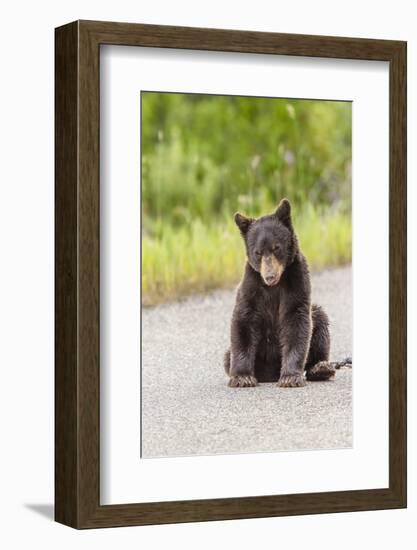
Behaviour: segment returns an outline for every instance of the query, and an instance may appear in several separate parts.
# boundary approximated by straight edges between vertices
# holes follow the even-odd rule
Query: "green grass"
[[[197,218],[208,224],[216,217],[232,213],[238,208],[250,208],[251,212],[263,213],[262,206],[277,203],[285,196],[295,205],[331,206],[342,203],[345,211],[350,210],[351,128],[351,104],[343,102],[257,98],[240,98],[154,93],[148,92],[142,95],[142,195],[144,228],[151,233],[155,231],[155,223],[161,222],[174,226],[189,225]]]
[[[145,235],[142,242],[142,303],[146,306],[177,299],[193,293],[205,292],[213,289],[231,287],[240,280],[245,259],[244,249],[239,232],[232,219],[224,219],[208,225],[204,224],[197,218],[189,225],[174,229],[170,226],[163,226],[157,239]],[[341,212],[329,210],[320,212],[309,206],[294,216],[294,224],[296,228],[301,248],[313,270],[351,262],[351,217]]]

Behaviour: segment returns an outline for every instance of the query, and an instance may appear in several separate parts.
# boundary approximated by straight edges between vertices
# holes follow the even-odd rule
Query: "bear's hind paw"
[[[248,375],[244,376],[231,376],[228,385],[230,387],[236,388],[253,387],[257,385],[257,379],[253,376]]]
[[[330,363],[326,361],[321,361],[312,367],[311,369],[307,370],[306,374],[307,380],[312,381],[324,381],[333,379],[335,375],[336,371],[334,366]]]
[[[293,375],[283,374],[285,375],[281,375],[280,379],[278,381],[277,385],[280,387],[285,387],[289,388],[298,387],[302,387],[306,385],[306,381],[303,375],[301,374],[291,374]]]

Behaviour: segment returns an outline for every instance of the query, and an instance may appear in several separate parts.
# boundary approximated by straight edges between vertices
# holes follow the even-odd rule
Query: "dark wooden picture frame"
[[[77,528],[90,528],[321,513],[402,508],[406,507],[406,42],[393,41],[206,29],[87,21],[77,21],[56,29],[55,39],[56,115],[55,156],[56,194],[56,257],[55,409],[55,521]],[[384,61],[389,62],[389,143],[389,320],[389,488],[303,494],[113,505],[100,505],[100,476],[99,447],[100,443],[99,270],[99,97],[99,66],[100,46],[106,44],[283,55]]]

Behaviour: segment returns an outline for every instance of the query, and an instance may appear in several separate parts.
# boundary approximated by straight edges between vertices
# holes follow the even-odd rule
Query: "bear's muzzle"
[[[284,270],[284,267],[272,253],[268,255],[263,255],[261,261],[261,265],[260,272],[263,280],[267,286],[272,286],[277,285],[279,281]]]

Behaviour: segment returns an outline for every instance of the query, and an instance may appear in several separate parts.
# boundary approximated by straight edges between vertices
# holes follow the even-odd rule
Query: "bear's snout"
[[[274,275],[270,275],[265,277],[265,282],[269,285],[273,285],[276,281],[276,277]]]
[[[268,286],[272,286],[276,285],[279,281],[284,270],[283,266],[274,255],[270,254],[271,255],[264,255],[262,256],[260,273],[264,281]]]

